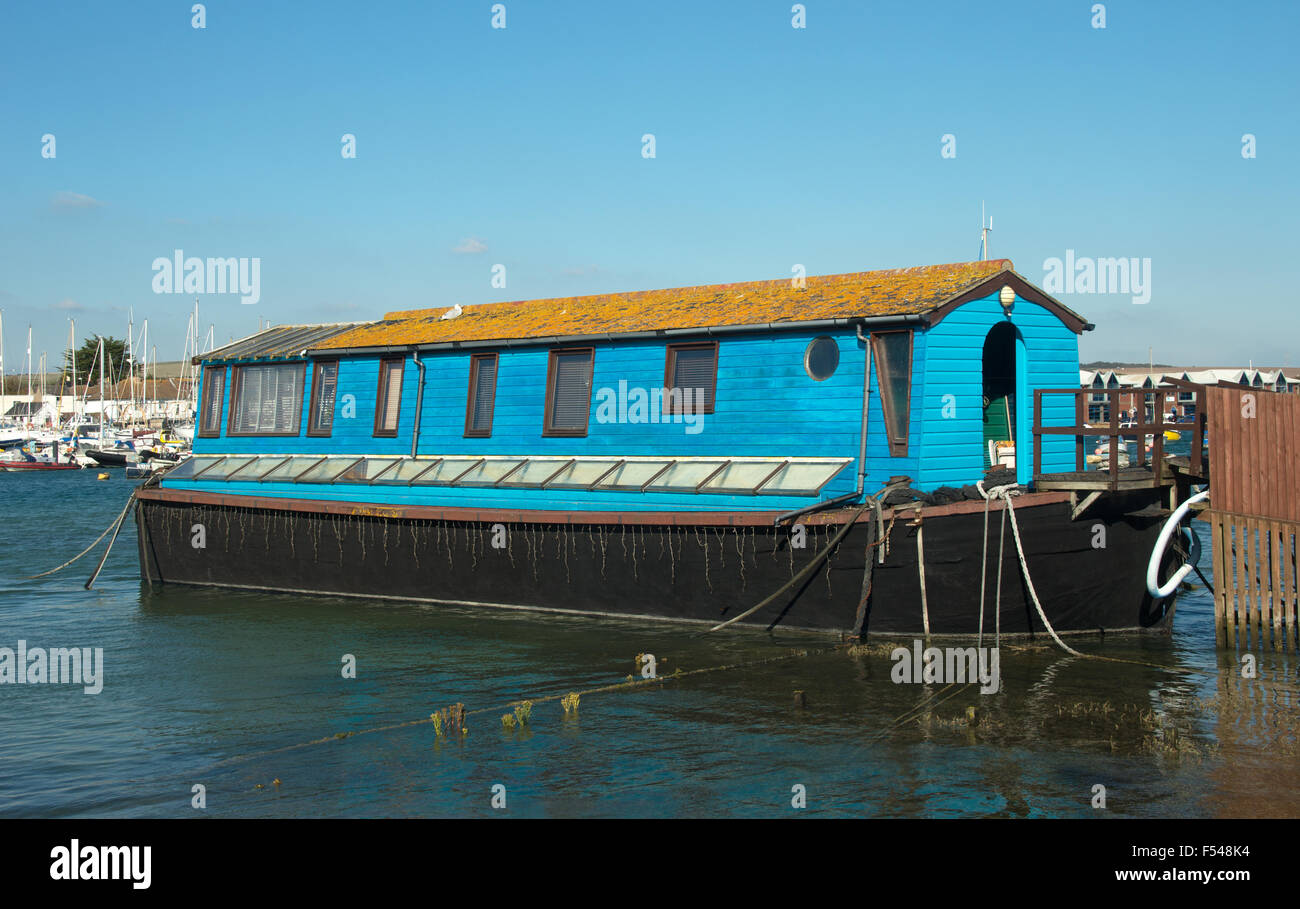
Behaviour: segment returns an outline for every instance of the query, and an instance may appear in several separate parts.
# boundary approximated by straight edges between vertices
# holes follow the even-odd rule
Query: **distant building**
[[[1121,390],[1117,396],[1121,422],[1136,419],[1138,406],[1143,409],[1144,419],[1149,422],[1155,420],[1157,404],[1166,417],[1172,413],[1176,421],[1191,420],[1195,414],[1194,394],[1171,384],[1170,379],[1207,385],[1231,384],[1284,393],[1300,393],[1300,371],[1289,375],[1280,370],[1261,370],[1249,368],[1218,368],[1214,369],[1151,372],[1140,370],[1080,370],[1080,387],[1095,390],[1088,398],[1088,423],[1110,422],[1110,398],[1105,391]]]

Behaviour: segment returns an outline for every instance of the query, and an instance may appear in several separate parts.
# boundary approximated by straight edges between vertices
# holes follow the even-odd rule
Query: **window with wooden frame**
[[[335,409],[338,369],[338,360],[323,360],[315,362],[313,370],[311,402],[307,436],[327,437],[331,435]]]
[[[910,416],[910,395],[912,360],[912,331],[896,331],[871,333],[871,343],[886,431],[891,457],[907,456]]]
[[[300,429],[305,363],[239,366],[234,368],[231,383],[231,402],[227,424],[227,436],[298,436]]]
[[[588,432],[591,403],[594,348],[570,348],[551,351],[549,357],[543,436],[585,437]]]
[[[404,370],[404,359],[400,358],[383,359],[380,364],[377,399],[375,412],[374,437],[396,437],[398,428],[402,385]]]
[[[218,437],[220,433],[222,408],[224,403],[224,396],[226,371],[225,367],[205,367],[203,373],[203,386],[202,401],[198,433],[199,437]]]
[[[694,413],[713,414],[715,407],[718,343],[711,341],[667,345],[665,370],[663,411],[664,415]]]
[[[492,432],[492,427],[497,379],[498,355],[495,353],[471,354],[464,437],[489,437]]]

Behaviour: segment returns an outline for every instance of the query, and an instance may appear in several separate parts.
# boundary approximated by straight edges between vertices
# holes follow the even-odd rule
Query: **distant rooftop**
[[[298,355],[341,333],[367,323],[349,322],[323,324],[274,326],[229,343],[197,357],[194,361],[268,359]]]

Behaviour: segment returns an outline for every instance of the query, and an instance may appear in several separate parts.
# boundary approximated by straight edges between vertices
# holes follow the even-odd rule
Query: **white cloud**
[[[72,209],[101,207],[106,204],[90,196],[65,190],[57,192],[53,195],[51,202],[52,206],[57,209]]]
[[[474,237],[468,237],[453,249],[453,253],[465,255],[481,254],[487,251],[488,247],[486,243],[479,239]]]

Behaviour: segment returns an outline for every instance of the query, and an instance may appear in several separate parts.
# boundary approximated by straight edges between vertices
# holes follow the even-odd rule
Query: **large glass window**
[[[234,369],[228,436],[258,435],[295,436],[299,434],[305,370],[305,363],[259,366],[239,366]]]
[[[872,348],[887,436],[892,457],[906,456],[908,449],[911,373],[912,333],[908,331],[875,333],[871,335]]]
[[[549,363],[543,436],[587,436],[591,405],[593,358],[594,351],[590,348],[551,351]]]

